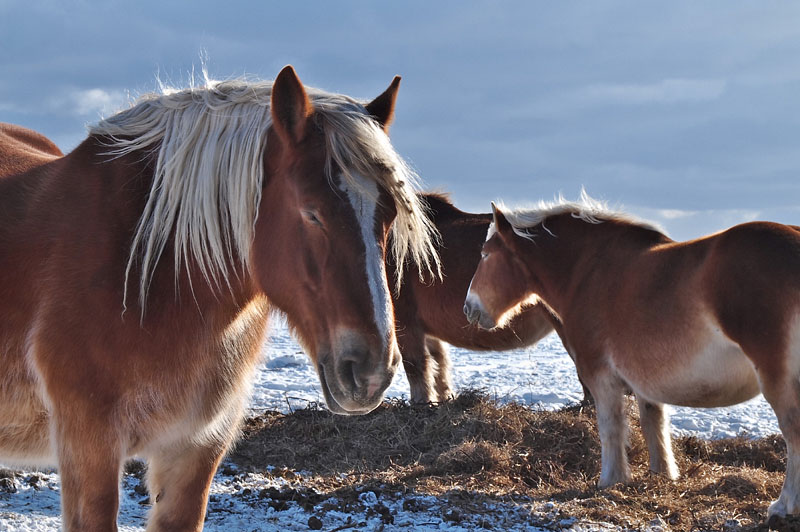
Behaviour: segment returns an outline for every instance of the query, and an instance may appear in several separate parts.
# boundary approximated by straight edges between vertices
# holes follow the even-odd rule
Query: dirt
[[[401,494],[407,506],[429,494],[445,497],[442,519],[457,522],[464,514],[478,512],[490,502],[520,503],[551,510],[530,517],[531,523],[557,530],[578,521],[610,523],[624,530],[660,527],[664,530],[716,530],[733,531],[800,530],[800,521],[794,519],[765,521],[768,504],[780,494],[785,465],[785,444],[779,435],[759,439],[737,438],[711,441],[679,437],[672,442],[682,477],[675,482],[648,472],[648,457],[632,401],[628,409],[632,430],[628,448],[633,472],[633,482],[599,491],[595,485],[599,474],[600,452],[593,407],[571,407],[557,412],[537,411],[520,404],[499,404],[480,392],[465,392],[455,400],[438,405],[410,405],[400,401],[388,402],[369,415],[357,417],[338,417],[315,405],[289,414],[270,412],[245,422],[244,437],[229,459],[241,470],[263,473],[290,479],[296,487],[250,495],[267,499],[277,511],[292,500],[309,509],[334,496],[338,509],[371,512],[390,524],[394,517],[387,508],[365,503],[364,492]]]

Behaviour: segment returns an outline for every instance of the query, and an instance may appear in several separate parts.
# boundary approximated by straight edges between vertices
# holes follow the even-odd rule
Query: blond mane
[[[531,229],[543,223],[543,230],[548,231],[544,222],[550,217],[562,214],[569,214],[588,223],[597,224],[612,220],[625,222],[667,235],[665,230],[653,222],[645,221],[625,213],[609,208],[606,202],[591,198],[586,191],[582,188],[578,201],[573,202],[565,199],[561,195],[555,200],[550,202],[541,200],[533,206],[513,209],[506,208],[502,203],[498,203],[498,207],[511,225],[515,233],[527,239],[534,239],[535,233]],[[487,240],[494,233],[495,229],[493,223],[489,229]]]
[[[230,286],[234,255],[238,257],[247,269],[262,189],[264,156],[271,119],[270,106],[272,82],[237,79],[219,82],[207,80],[203,86],[142,96],[130,108],[103,120],[90,129],[90,134],[105,137],[109,155],[120,156],[141,150],[153,152],[155,168],[149,197],[136,229],[126,269],[125,301],[127,305],[128,279],[136,264],[140,264],[139,301],[143,312],[152,275],[170,237],[174,238],[176,274],[193,260],[207,280],[217,287]],[[392,227],[391,252],[398,266],[409,259],[419,266],[420,275],[441,276],[441,269],[436,247],[439,236],[416,192],[419,188],[417,176],[393,148],[387,135],[368,114],[363,104],[349,97],[313,89],[307,89],[326,141],[328,179],[333,182],[332,168],[338,167],[349,185],[359,188],[355,174],[373,179],[392,196],[398,215]],[[397,287],[402,280],[398,272]]]

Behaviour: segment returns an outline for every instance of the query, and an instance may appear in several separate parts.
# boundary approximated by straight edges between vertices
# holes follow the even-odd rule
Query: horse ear
[[[502,235],[505,234],[510,234],[514,231],[510,223],[505,216],[495,204],[493,201],[491,204],[492,205],[493,221],[496,231]]]
[[[394,111],[397,94],[401,78],[400,76],[395,76],[389,87],[385,91],[365,106],[370,115],[375,118],[387,134],[390,125],[394,117]]]
[[[271,112],[274,127],[284,140],[294,144],[299,142],[304,138],[309,117],[313,109],[301,82],[292,66],[287,64],[278,75],[273,84],[271,99]]]

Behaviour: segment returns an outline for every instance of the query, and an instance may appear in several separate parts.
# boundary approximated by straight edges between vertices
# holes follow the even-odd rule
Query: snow
[[[552,410],[581,401],[583,394],[574,365],[555,334],[551,334],[532,347],[504,352],[477,352],[456,348],[450,348],[453,370],[453,381],[456,389],[473,388],[484,389],[502,401],[515,401],[539,408]],[[285,324],[279,323],[274,327],[265,351],[265,365],[256,378],[251,404],[254,411],[266,409],[285,411],[304,407],[313,402],[324,403],[315,370],[302,350],[288,333]],[[761,395],[749,401],[729,408],[701,409],[673,407],[671,420],[674,435],[694,435],[702,438],[715,439],[745,434],[756,438],[780,432],[774,412]],[[408,385],[403,372],[399,371],[387,392],[387,396],[409,398]]]
[[[290,501],[285,509],[277,510],[262,490],[286,488],[291,482],[282,478],[239,472],[227,463],[216,476],[212,487],[205,530],[213,532],[299,530],[309,530],[309,518],[320,517],[324,531],[346,526],[350,529],[395,531],[420,530],[465,531],[489,528],[519,531],[539,531],[530,522],[531,511],[540,518],[550,516],[562,528],[576,531],[609,529],[600,523],[558,523],[558,508],[551,503],[538,503],[522,498],[513,503],[493,503],[473,515],[451,516],[445,500],[429,496],[366,492],[359,497],[363,511],[344,512],[328,509],[337,505],[334,499],[309,511]],[[550,335],[533,347],[505,352],[473,352],[451,347],[455,389],[481,388],[502,401],[518,401],[541,409],[555,409],[580,400],[583,394],[574,366],[555,335]],[[276,323],[264,350],[264,362],[255,379],[250,412],[257,413],[268,409],[286,411],[304,407],[313,402],[324,403],[315,370],[284,324]],[[59,478],[55,472],[22,472],[0,483],[0,532],[52,532],[60,529]],[[672,414],[673,433],[708,438],[728,437],[743,434],[758,437],[779,432],[775,416],[768,404],[760,397],[731,408],[713,409],[674,408]],[[124,475],[118,523],[122,532],[142,531],[149,506],[135,476]],[[401,370],[386,393],[388,397],[408,397],[408,385]],[[384,522],[381,513],[385,506],[394,517],[394,522]],[[659,523],[651,523],[650,530],[659,530]]]

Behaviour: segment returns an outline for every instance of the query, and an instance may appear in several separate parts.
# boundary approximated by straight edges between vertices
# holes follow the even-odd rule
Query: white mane
[[[544,230],[549,232],[544,223],[548,217],[563,214],[569,214],[588,223],[597,224],[613,220],[623,221],[667,235],[665,230],[653,222],[644,221],[622,212],[614,210],[608,207],[607,203],[590,197],[583,188],[578,201],[572,202],[564,199],[561,195],[555,200],[549,202],[542,200],[532,207],[526,207],[514,209],[508,209],[499,202],[498,207],[511,225],[515,233],[527,239],[532,239],[536,235],[530,230],[541,224]],[[493,223],[489,229],[487,240],[496,231]]]
[[[230,81],[208,81],[201,87],[142,96],[132,107],[102,121],[90,129],[90,134],[107,137],[108,154],[118,156],[141,150],[154,154],[155,167],[150,194],[136,230],[126,270],[125,298],[127,303],[128,278],[137,262],[141,268],[139,290],[142,313],[153,272],[171,235],[174,239],[176,274],[193,259],[207,280],[219,288],[221,283],[230,286],[232,257],[236,256],[248,267],[263,179],[262,159],[266,149],[267,131],[271,123],[270,105],[272,82]],[[393,197],[398,215],[392,228],[392,253],[398,266],[409,259],[419,265],[420,274],[442,275],[435,246],[438,234],[416,194],[418,178],[393,148],[387,136],[359,102],[346,96],[307,89],[326,140],[328,159],[326,166],[329,181],[333,184],[332,167],[338,166],[349,185],[359,188],[355,174],[374,179]]]

